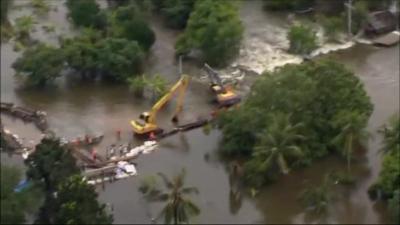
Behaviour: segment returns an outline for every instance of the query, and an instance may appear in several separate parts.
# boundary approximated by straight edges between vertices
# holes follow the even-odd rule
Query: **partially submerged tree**
[[[32,16],[23,16],[16,18],[15,22],[15,26],[14,26],[16,34],[18,39],[24,42],[26,42],[30,40],[30,33],[33,29],[36,22]]]
[[[228,62],[228,60],[238,53],[240,43],[244,29],[239,17],[237,7],[233,2],[227,1],[221,1],[204,0],[196,2],[194,11],[191,14],[185,31],[179,38],[175,46],[176,52],[179,55],[189,53],[193,48],[201,51],[204,57],[204,60],[213,65],[220,65]]]
[[[384,200],[388,201],[389,209],[393,219],[393,222],[398,223],[400,222],[400,215],[399,211],[400,199],[400,185],[399,187],[400,179],[400,122],[399,115],[397,114],[389,120],[389,125],[385,125],[382,131],[384,136],[383,145],[383,149],[382,149],[384,153],[382,167],[378,178],[376,182],[369,188],[368,192],[371,198],[381,197]]]
[[[333,197],[332,190],[333,183],[330,174],[326,174],[328,175],[325,175],[321,184],[314,186],[310,186],[303,190],[300,195],[299,198],[306,207],[309,207],[309,209],[318,214],[325,214],[327,211],[328,206],[330,203]]]
[[[156,181],[153,179],[148,179],[142,183],[139,189],[146,197],[149,201],[157,201],[166,202],[165,206],[159,215],[164,217],[164,223],[169,224],[178,224],[189,223],[190,217],[198,215],[200,213],[200,209],[187,197],[184,195],[188,195],[192,193],[198,193],[197,188],[193,187],[184,187],[185,170],[182,169],[181,173],[177,175],[171,180],[162,173],[158,173],[164,184],[167,189],[166,193],[161,190],[157,189]]]
[[[310,28],[303,25],[295,25],[290,28],[288,35],[288,39],[290,42],[289,52],[296,54],[305,55],[309,54],[318,47],[316,33]]]
[[[73,23],[77,26],[91,27],[100,28],[104,28],[105,23],[104,25],[105,14],[101,13],[101,11],[98,4],[97,4],[95,0],[67,0],[66,4],[69,10],[68,16],[72,19]]]
[[[64,67],[64,57],[63,52],[58,49],[54,47],[43,44],[38,44],[26,50],[21,57],[14,62],[13,67],[16,70],[17,74],[22,74],[26,78],[25,80],[28,85],[37,86],[42,86],[52,81],[59,76]]]
[[[130,40],[137,41],[142,48],[147,51],[151,48],[155,41],[155,34],[148,24],[139,8],[136,5],[132,4],[131,5],[120,7],[113,12],[111,22],[112,26],[112,30],[113,36]]]
[[[370,99],[366,93],[360,80],[342,65],[329,60],[322,60],[318,61],[312,61],[298,65],[287,65],[271,73],[266,71],[253,85],[248,97],[241,108],[225,112],[217,119],[223,133],[221,152],[227,156],[235,157],[239,156],[246,159],[247,168],[255,171],[265,165],[269,165],[267,160],[274,146],[279,143],[285,143],[281,146],[296,146],[300,149],[302,154],[294,154],[289,164],[291,168],[307,165],[313,161],[324,156],[333,151],[342,152],[343,145],[332,144],[332,140],[344,131],[349,121],[344,115],[357,114],[357,129],[364,129],[373,108]],[[304,136],[305,140],[299,139],[288,143],[284,138],[278,139],[284,141],[275,141],[279,135],[284,134],[284,128],[277,125],[277,120],[273,119],[275,114],[291,115],[288,123],[289,127],[301,123],[302,127],[292,134]],[[267,176],[280,167],[273,167],[269,170],[258,170],[267,172],[247,173],[254,176],[258,173],[260,176],[251,178],[262,184],[268,181]],[[262,152],[263,157],[257,153],[257,145],[266,146]],[[268,135],[272,136],[271,141],[266,142]],[[363,132],[353,130],[353,135]],[[265,137],[263,142],[260,137]],[[273,143],[267,145],[261,143]],[[282,128],[273,128],[277,126]]]
[[[170,27],[180,29],[185,28],[186,25],[190,15],[194,8],[196,0],[166,0],[157,2],[153,1],[153,3],[155,6],[157,11],[161,12],[161,14],[165,17],[166,21],[166,24]]]

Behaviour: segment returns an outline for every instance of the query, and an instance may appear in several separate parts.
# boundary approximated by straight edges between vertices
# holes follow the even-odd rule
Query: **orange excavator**
[[[131,123],[134,133],[138,135],[145,135],[153,133],[154,134],[162,133],[164,131],[160,128],[159,128],[156,122],[156,116],[159,110],[173,97],[176,92],[180,92],[179,93],[178,99],[174,115],[172,119],[173,121],[177,121],[178,114],[182,111],[182,106],[184,98],[185,92],[187,88],[189,81],[189,75],[182,75],[181,77],[175,85],[153,106],[150,112],[144,112],[138,117],[143,121],[132,120]]]
[[[210,88],[216,95],[216,100],[220,108],[221,107],[228,107],[236,104],[240,102],[241,101],[241,97],[239,95],[235,94],[232,87],[230,86],[225,86],[223,85],[221,80],[219,74],[214,70],[206,63],[204,66],[204,69],[207,73],[211,81]]]

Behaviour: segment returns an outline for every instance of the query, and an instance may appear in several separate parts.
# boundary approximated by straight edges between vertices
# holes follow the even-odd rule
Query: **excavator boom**
[[[152,132],[156,132],[161,129],[157,126],[156,121],[156,116],[159,110],[173,97],[176,92],[179,92],[178,100],[174,114],[173,118],[174,120],[182,110],[182,106],[185,92],[187,88],[189,81],[189,76],[185,75],[182,75],[179,81],[154,105],[149,113],[146,112],[141,114],[141,117],[143,117],[145,123],[143,124],[138,121],[131,120],[131,124],[135,133],[138,134],[144,134]]]

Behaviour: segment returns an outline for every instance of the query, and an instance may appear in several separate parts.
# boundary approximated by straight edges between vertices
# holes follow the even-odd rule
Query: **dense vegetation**
[[[181,29],[185,27],[189,18],[190,14],[193,10],[195,5],[196,0],[152,0],[153,4],[156,11],[161,13],[164,17],[166,21],[167,26],[174,28]]]
[[[147,52],[154,43],[155,41],[155,34],[150,28],[140,10],[137,6],[132,4],[132,5],[125,6],[117,8],[113,13],[111,17],[111,25],[112,35],[119,38],[124,38],[133,41],[137,41]]]
[[[43,44],[40,44],[26,50],[21,58],[19,58],[14,62],[13,67],[16,71],[24,76],[26,76],[26,80],[29,85],[42,86],[58,77],[63,69],[64,63],[64,59],[63,52],[58,49],[54,47]]]
[[[399,211],[400,199],[400,135],[400,120],[397,114],[396,117],[391,118],[389,125],[385,125],[382,131],[384,137],[383,144],[382,152],[384,153],[382,165],[382,169],[379,175],[378,179],[376,183],[370,187],[369,191],[370,197],[375,197],[379,194],[382,198],[388,200],[390,210],[392,214],[395,223],[400,223],[400,215]]]
[[[45,138],[36,147],[35,152],[30,155],[26,161],[28,178],[41,187],[45,195],[45,199],[44,203],[40,209],[36,219],[36,223],[57,224],[108,224],[112,223],[112,217],[105,212],[105,205],[97,203],[97,195],[94,188],[85,182],[80,175],[80,172],[72,155],[71,150],[64,146],[61,146],[59,140],[52,138]]]
[[[81,74],[83,78],[94,78],[98,76],[116,81],[124,82],[130,77],[140,74],[146,53],[151,47],[155,40],[155,34],[150,28],[139,8],[136,4],[131,4],[119,7],[112,11],[101,10],[95,1],[86,1],[68,0],[67,4],[72,21],[78,26],[89,27],[82,30],[80,35],[72,38],[61,38],[61,48],[53,47],[40,44],[28,48],[20,58],[19,57],[13,67],[17,73],[22,73],[26,75],[26,81],[28,85],[38,86],[42,86],[50,82],[60,75],[64,69],[71,68]],[[29,31],[32,27],[32,23],[24,22],[25,26],[16,26],[21,28],[21,36],[29,36]]]
[[[220,65],[225,63],[239,52],[239,45],[242,38],[243,27],[238,14],[238,10],[235,4],[229,1],[221,1],[203,0],[197,2],[194,10],[191,14],[186,28],[184,32],[178,40],[175,47],[178,55],[182,54],[186,54],[195,49],[202,52],[204,60],[213,65]]]
[[[316,33],[310,28],[303,25],[295,25],[290,28],[288,35],[288,39],[290,42],[289,52],[296,54],[306,55],[309,54],[318,47]]]
[[[158,173],[158,174],[166,188],[166,192],[159,188],[160,186],[155,176],[146,177],[140,184],[139,191],[144,194],[145,198],[150,201],[160,201],[166,203],[159,216],[164,216],[164,224],[181,224],[190,222],[190,218],[199,214],[201,210],[189,199],[188,195],[193,194],[198,194],[198,189],[194,187],[188,187],[184,186],[185,177],[186,173],[183,168],[182,171],[177,175],[170,179],[163,173]]]
[[[1,209],[0,224],[23,224],[26,222],[25,218],[25,214],[33,211],[37,206],[40,199],[40,194],[37,189],[30,187],[27,188],[18,192],[14,191],[14,189],[20,181],[21,177],[21,172],[17,168],[3,165],[1,165],[1,184],[0,182],[1,188],[0,196],[1,204]]]
[[[265,3],[264,7],[267,9],[272,10],[303,10],[313,6],[313,5],[315,1],[313,0],[298,0],[292,1],[294,0],[266,0]]]
[[[69,16],[74,24],[74,25],[79,26],[89,27],[104,28],[106,24],[106,15],[102,12],[101,12],[99,7],[95,0],[87,0],[83,1],[71,0],[67,0],[66,4],[69,10],[68,16]]]
[[[252,185],[261,186],[278,175],[278,171],[286,173],[292,168],[310,163],[314,160],[326,155],[330,152],[343,152],[345,156],[354,146],[358,146],[361,141],[355,133],[364,128],[373,108],[360,80],[350,71],[341,65],[329,60],[310,62],[299,65],[287,65],[272,73],[266,72],[255,82],[247,99],[241,107],[221,115],[219,122],[224,135],[222,149],[222,153],[229,156],[241,156],[247,159],[244,167],[245,171],[245,180]]]

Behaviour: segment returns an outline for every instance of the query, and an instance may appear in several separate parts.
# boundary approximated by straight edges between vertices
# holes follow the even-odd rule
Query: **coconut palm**
[[[190,217],[198,215],[200,213],[200,209],[186,196],[193,193],[198,194],[197,188],[193,187],[184,187],[185,171],[183,168],[182,171],[171,180],[165,175],[162,173],[157,173],[165,185],[167,190],[164,192],[157,189],[155,183],[150,178],[148,182],[142,184],[139,190],[146,195],[147,199],[151,201],[159,201],[166,202],[166,204],[157,218],[163,216],[165,224],[176,224],[189,223]],[[146,183],[151,185],[147,187]]]
[[[393,151],[400,151],[400,120],[399,115],[395,115],[390,119],[389,124],[390,125],[385,125],[380,131],[384,136],[384,145],[382,149],[380,150],[383,151],[385,155]]]
[[[340,146],[345,146],[342,148],[342,152],[345,156],[347,160],[347,169],[349,173],[350,170],[351,159],[353,152],[355,146],[359,146],[363,140],[367,138],[368,134],[364,131],[365,121],[365,116],[355,111],[350,112],[344,112],[338,113],[337,119],[335,119],[334,124],[341,126],[341,132],[333,139],[333,143]]]
[[[305,138],[299,134],[299,128],[303,125],[299,123],[292,125],[290,122],[290,115],[280,114],[275,114],[271,121],[272,121],[268,128],[261,133],[260,137],[260,141],[258,145],[254,148],[253,158],[262,163],[259,165],[262,171],[267,171],[275,165],[277,165],[281,172],[285,174],[289,173],[289,166],[288,168],[287,158],[291,157],[294,158],[299,158],[303,156],[303,152],[297,144],[296,142]]]

